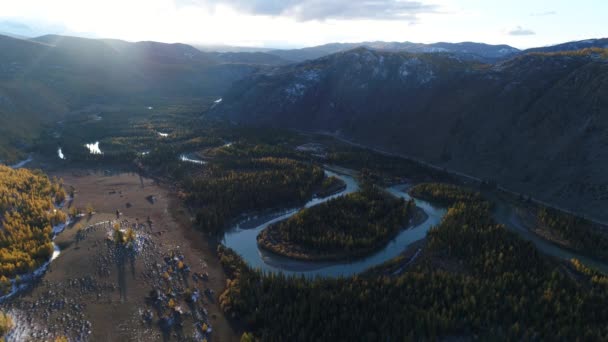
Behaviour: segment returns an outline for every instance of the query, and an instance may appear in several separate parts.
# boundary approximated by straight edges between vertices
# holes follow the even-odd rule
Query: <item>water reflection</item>
[[[97,141],[94,143],[85,144],[85,146],[88,150],[89,149],[90,154],[103,154],[99,147],[99,141]]]

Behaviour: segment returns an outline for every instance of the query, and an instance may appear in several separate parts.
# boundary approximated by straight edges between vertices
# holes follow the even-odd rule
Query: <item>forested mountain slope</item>
[[[422,159],[437,165],[498,182],[508,188],[607,220],[608,216],[604,209],[608,200],[608,53],[604,48],[552,53],[529,53],[492,65],[464,60],[450,54],[418,54],[382,52],[361,48],[257,74],[238,83],[224,96],[224,101],[210,113],[240,122],[287,127],[304,130],[329,132],[360,143]]]

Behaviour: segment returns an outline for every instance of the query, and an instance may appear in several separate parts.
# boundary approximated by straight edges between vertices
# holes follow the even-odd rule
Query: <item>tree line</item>
[[[539,228],[547,230],[561,239],[567,241],[568,245],[567,247],[588,255],[604,260],[608,260],[608,232],[605,227],[600,227],[582,218],[561,212],[555,209],[540,207],[537,211],[536,217]]]
[[[482,201],[482,195],[478,192],[468,190],[456,185],[444,183],[422,183],[414,186],[409,190],[409,194],[414,197],[442,205],[446,207],[458,202],[463,202],[467,203],[472,202],[478,202]]]

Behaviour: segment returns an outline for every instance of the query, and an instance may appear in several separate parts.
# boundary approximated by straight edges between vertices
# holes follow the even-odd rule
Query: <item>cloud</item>
[[[293,17],[300,21],[305,21],[335,19],[398,20],[416,22],[419,14],[428,13],[435,13],[439,10],[438,6],[421,1],[409,0],[292,0],[175,0],[177,6],[203,6],[211,9],[219,5],[225,5],[233,8],[238,11],[256,15],[282,16]]]
[[[542,12],[535,12],[530,14],[530,16],[548,16],[555,15],[558,13],[555,11],[546,11]]]
[[[533,31],[529,29],[526,29],[520,26],[517,26],[517,27],[508,31],[507,33],[512,36],[527,36],[534,35],[537,34]]]

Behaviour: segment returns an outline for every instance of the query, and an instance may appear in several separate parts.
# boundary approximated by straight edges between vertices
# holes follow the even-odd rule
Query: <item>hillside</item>
[[[188,45],[145,42],[132,43],[116,40],[99,40],[49,35],[29,40],[17,39],[0,35],[0,118],[4,124],[0,128],[0,160],[12,161],[19,157],[17,153],[35,137],[43,124],[60,120],[67,113],[98,104],[149,106],[158,103],[200,102],[215,99],[235,81],[257,70],[256,65],[219,62],[210,54],[202,52]]]
[[[574,41],[550,46],[533,48],[524,51],[525,53],[536,52],[551,52],[568,51],[572,51],[584,49],[589,48],[608,48],[608,38],[603,38],[599,39],[590,39],[579,41]]]
[[[235,121],[258,124],[265,124],[306,130],[330,132],[344,138],[385,150],[419,158],[437,165],[497,182],[510,189],[604,219],[608,217],[603,209],[608,196],[608,151],[603,147],[607,144],[608,66],[606,50],[596,49],[559,53],[534,53],[522,55],[494,65],[488,65],[457,58],[450,54],[418,54],[382,52],[360,48],[307,62],[257,74],[238,83],[224,96],[224,101],[212,111],[211,115],[226,116]]]

